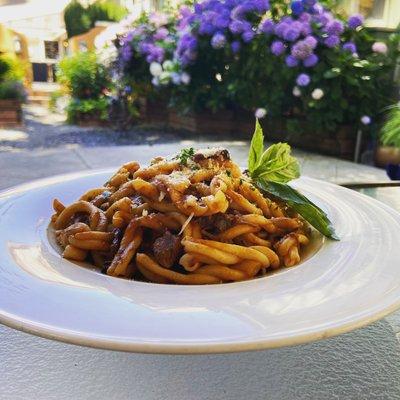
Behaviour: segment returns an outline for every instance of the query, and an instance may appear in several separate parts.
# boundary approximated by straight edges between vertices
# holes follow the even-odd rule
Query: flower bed
[[[22,124],[22,110],[21,101],[17,100],[0,100],[0,127],[5,128],[18,126]]]
[[[390,35],[386,43],[376,40],[363,25],[362,16],[355,15],[348,18],[328,8],[329,1],[303,0],[205,0],[179,9],[143,16],[132,24],[124,24],[125,30],[116,42],[116,57],[113,74],[121,87],[129,87],[133,94],[132,101],[141,97],[149,98],[153,101],[168,99],[168,106],[178,112],[169,112],[169,125],[198,133],[212,128],[216,132],[234,132],[242,123],[237,116],[231,123],[231,115],[242,109],[254,117],[277,121],[286,128],[279,130],[281,136],[276,140],[283,140],[295,132],[304,146],[319,146],[330,152],[349,153],[358,128],[370,133],[379,125],[382,110],[393,101],[392,76],[396,58],[399,54],[399,34]],[[166,116],[157,110],[158,118],[166,120]],[[344,139],[340,139],[344,131],[349,132]]]

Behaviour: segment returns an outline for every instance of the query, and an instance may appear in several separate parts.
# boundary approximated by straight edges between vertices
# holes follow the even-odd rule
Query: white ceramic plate
[[[379,202],[351,191],[325,182],[303,178],[294,184],[329,213],[341,242],[326,241],[315,255],[297,267],[283,270],[272,276],[244,282],[209,286],[183,286],[161,285],[131,281],[105,276],[94,270],[80,267],[62,258],[49,241],[47,231],[52,199],[56,196],[66,203],[74,201],[87,189],[101,185],[111,175],[112,170],[61,176],[35,182],[3,192],[0,196],[0,322],[17,329],[52,339],[88,346],[117,350],[154,353],[205,353],[253,350],[298,344],[332,336],[363,326],[385,316],[400,306],[400,214]]]

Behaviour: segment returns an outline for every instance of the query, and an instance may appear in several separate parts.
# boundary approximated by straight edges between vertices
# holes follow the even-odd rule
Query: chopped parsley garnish
[[[183,148],[180,152],[180,153],[174,158],[179,160],[180,164],[185,165],[187,165],[188,159],[189,159],[194,156],[195,152],[194,148],[192,147],[184,149]]]
[[[229,178],[230,176],[231,178],[232,174],[230,170],[226,170],[226,174]]]

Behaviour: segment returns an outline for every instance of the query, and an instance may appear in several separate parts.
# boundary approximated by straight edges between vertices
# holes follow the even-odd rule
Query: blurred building
[[[6,34],[0,36],[0,48],[6,46],[9,52],[12,52],[23,60],[28,62],[27,77],[29,96],[29,100],[40,103],[46,103],[51,92],[58,88],[55,82],[55,71],[58,60],[64,56],[67,43],[66,38],[66,33],[63,16],[63,10],[70,0],[31,0],[9,1],[8,3],[3,0],[3,5],[0,6],[0,25]]]
[[[98,21],[91,30],[83,34],[67,39],[63,15],[66,6],[70,0],[0,0],[0,52],[13,54],[25,61],[29,62],[31,66],[28,70],[27,80],[32,83],[32,95],[37,97],[46,96],[46,92],[54,90],[55,84],[55,70],[58,60],[65,55],[83,51],[92,50],[110,42],[118,30],[118,24]],[[347,14],[360,13],[366,17],[366,25],[381,31],[389,31],[395,29],[400,23],[400,0],[341,0],[341,7]],[[131,21],[138,17],[141,13],[162,9],[168,0],[115,0],[115,2],[127,8],[130,14],[129,19]],[[183,0],[170,0],[167,4],[174,5],[180,4]],[[84,5],[91,3],[95,0],[81,0]]]

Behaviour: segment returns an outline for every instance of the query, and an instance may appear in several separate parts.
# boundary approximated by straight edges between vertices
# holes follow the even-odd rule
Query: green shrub
[[[3,100],[14,100],[25,101],[26,97],[26,93],[23,85],[21,81],[15,80],[5,80],[7,81],[0,82],[0,99]]]
[[[23,101],[25,100],[26,96],[25,90],[22,81],[25,75],[25,67],[23,63],[17,58],[12,56],[6,55],[0,55],[0,99],[9,99]]]
[[[59,82],[64,86],[64,91],[70,95],[70,101],[67,107],[67,113],[68,121],[73,123],[78,121],[84,115],[90,115],[101,120],[106,120],[108,116],[109,101],[107,95],[108,91],[112,89],[111,80],[109,76],[109,72],[105,66],[100,63],[95,53],[87,52],[65,58],[60,62],[57,74]]]
[[[67,107],[67,119],[69,123],[74,123],[78,122],[79,118],[82,114],[85,115],[89,115],[104,121],[108,120],[108,113],[109,103],[107,98],[102,97],[97,99],[82,99],[84,100],[76,99],[72,99]]]
[[[92,24],[93,27],[96,21],[119,21],[127,15],[127,10],[123,7],[120,6],[111,0],[99,0],[94,3],[87,8]]]
[[[392,146],[400,148],[400,105],[396,105],[390,107],[387,119],[381,131],[381,140],[382,144],[388,146]]]
[[[0,81],[9,80],[18,80],[22,81],[24,79],[26,72],[26,65],[20,60],[17,57],[9,55],[3,54],[0,57]]]
[[[99,62],[95,53],[89,52],[85,52],[69,57],[64,58],[59,64],[59,67],[57,73],[58,80],[67,90],[72,98],[84,99],[97,98],[105,93],[103,92],[111,87],[111,82],[106,67]]]
[[[92,23],[89,13],[86,8],[83,7],[81,3],[77,0],[72,0],[65,9],[64,14],[64,20],[67,32],[69,38],[86,32],[91,29]]]
[[[111,0],[98,0],[86,7],[81,4],[79,0],[72,0],[65,9],[64,14],[64,19],[68,37],[70,37],[85,33],[93,27],[97,21],[120,21],[127,13],[126,8],[122,7]]]

